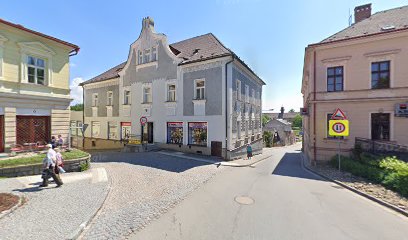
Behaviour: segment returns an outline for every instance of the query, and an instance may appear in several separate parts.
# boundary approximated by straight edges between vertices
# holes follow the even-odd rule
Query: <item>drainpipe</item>
[[[83,100],[83,109],[82,113],[83,111],[82,122],[82,126],[84,126],[85,122],[85,101],[84,96],[85,98],[85,92],[84,94],[85,90],[83,85],[82,84],[83,94],[82,98]],[[82,148],[84,151],[85,145],[85,132],[82,130],[81,129],[82,133]]]
[[[228,64],[232,63],[233,62],[235,58],[234,54],[232,54],[232,58],[230,61],[226,62],[225,67],[225,79],[226,83],[225,92],[225,115],[226,113],[225,120],[225,131],[226,137],[225,142],[226,150],[225,154],[226,152],[225,158],[227,158],[228,146],[228,121],[229,117],[228,112],[228,70],[227,68]]]
[[[316,50],[314,50],[313,53],[313,93],[313,101],[314,99],[313,106],[313,138],[314,142],[313,146],[314,150],[313,149],[314,154],[314,158],[313,160],[315,165],[316,163],[317,152],[316,145]]]

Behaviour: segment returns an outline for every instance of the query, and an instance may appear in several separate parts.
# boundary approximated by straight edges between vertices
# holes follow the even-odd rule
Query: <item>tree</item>
[[[262,126],[264,127],[266,124],[267,123],[271,120],[270,116],[265,114],[263,115],[262,116]]]
[[[73,111],[83,111],[84,109],[84,105],[82,104],[77,104],[72,106],[69,108]]]
[[[266,147],[272,147],[272,143],[273,137],[272,133],[268,131],[264,131],[263,138],[264,144],[265,142]]]
[[[296,111],[294,109],[290,109],[289,112],[290,113],[294,113]]]
[[[302,128],[302,116],[299,114],[297,114],[294,118],[293,120],[292,127],[301,128]]]

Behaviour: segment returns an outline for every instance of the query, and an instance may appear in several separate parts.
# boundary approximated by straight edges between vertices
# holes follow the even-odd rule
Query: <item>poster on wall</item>
[[[167,125],[167,143],[172,144],[183,144],[183,123],[181,122],[168,122]]]
[[[189,133],[189,144],[194,145],[199,145],[206,146],[207,144],[207,123],[205,122],[190,122],[188,123]]]

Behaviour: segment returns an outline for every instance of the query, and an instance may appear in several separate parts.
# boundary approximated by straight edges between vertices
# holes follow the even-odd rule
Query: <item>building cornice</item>
[[[112,78],[114,79],[105,80],[100,82],[90,83],[83,85],[83,88],[86,89],[90,89],[101,88],[111,86],[119,85],[119,78]]]

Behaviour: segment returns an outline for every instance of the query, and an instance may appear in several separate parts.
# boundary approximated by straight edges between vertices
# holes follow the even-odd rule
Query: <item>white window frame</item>
[[[206,86],[204,77],[203,79],[196,79],[194,82],[194,99],[197,100],[202,100],[206,99],[205,86]],[[197,87],[198,82],[203,82],[204,84],[205,85],[201,87]],[[197,96],[197,90],[199,90],[200,88],[200,96]],[[204,96],[201,96],[202,95]]]
[[[124,90],[124,105],[131,105],[131,91],[129,90]]]
[[[98,93],[94,93],[93,95],[92,93],[92,107],[98,107],[99,104]]]
[[[138,65],[143,64],[143,51],[139,50],[138,51],[138,64],[140,64]]]
[[[145,63],[149,63],[151,59],[150,57],[151,51],[150,49],[145,49],[144,52],[144,57],[143,62]]]
[[[112,91],[108,91],[107,94],[107,106],[113,106],[113,93]]]
[[[153,46],[151,50],[151,61],[155,61],[159,60],[157,59],[158,57],[157,52],[158,48],[157,46]]]
[[[32,55],[27,55],[26,61],[27,71],[27,83],[34,84],[43,85],[45,86],[47,82],[47,75],[46,70],[47,72],[46,63],[46,59]],[[43,78],[43,82],[42,84],[38,82],[38,70],[42,70],[44,74]],[[34,69],[34,73],[33,78],[34,76],[34,82],[30,82],[29,79],[30,75],[29,72],[29,68],[30,68]],[[39,66],[38,63],[38,61],[42,61],[43,62],[43,66]],[[34,64],[30,64],[29,61],[30,57],[32,60],[33,58]]]
[[[115,139],[113,140],[118,139],[118,124],[115,122],[108,122],[108,135],[107,133],[108,140]],[[115,127],[113,128],[115,129],[114,136],[111,136],[112,133],[111,128],[111,127]]]
[[[255,93],[255,89],[252,89],[251,93],[252,92],[251,100],[252,104],[256,104],[256,98]]]
[[[177,95],[176,94],[177,87],[175,83],[169,83],[165,86],[167,87],[167,102],[176,102]],[[170,86],[174,86],[174,90],[170,90]],[[171,96],[173,96],[173,99],[171,99]]]
[[[247,85],[245,85],[245,102],[247,102],[248,104],[249,100],[249,86]]]
[[[94,138],[98,138],[100,137],[100,133],[101,125],[99,121],[92,121],[91,124],[91,137]],[[98,129],[97,133],[99,134],[94,134],[94,132],[97,128]]]
[[[236,80],[236,84],[237,98],[238,101],[241,101],[242,97],[242,85],[240,80]]]
[[[143,98],[143,103],[152,103],[152,88],[149,84],[149,86],[145,85],[147,86],[143,86],[142,90],[143,90],[142,94]],[[146,91],[146,89],[149,89],[150,91],[148,94]]]

